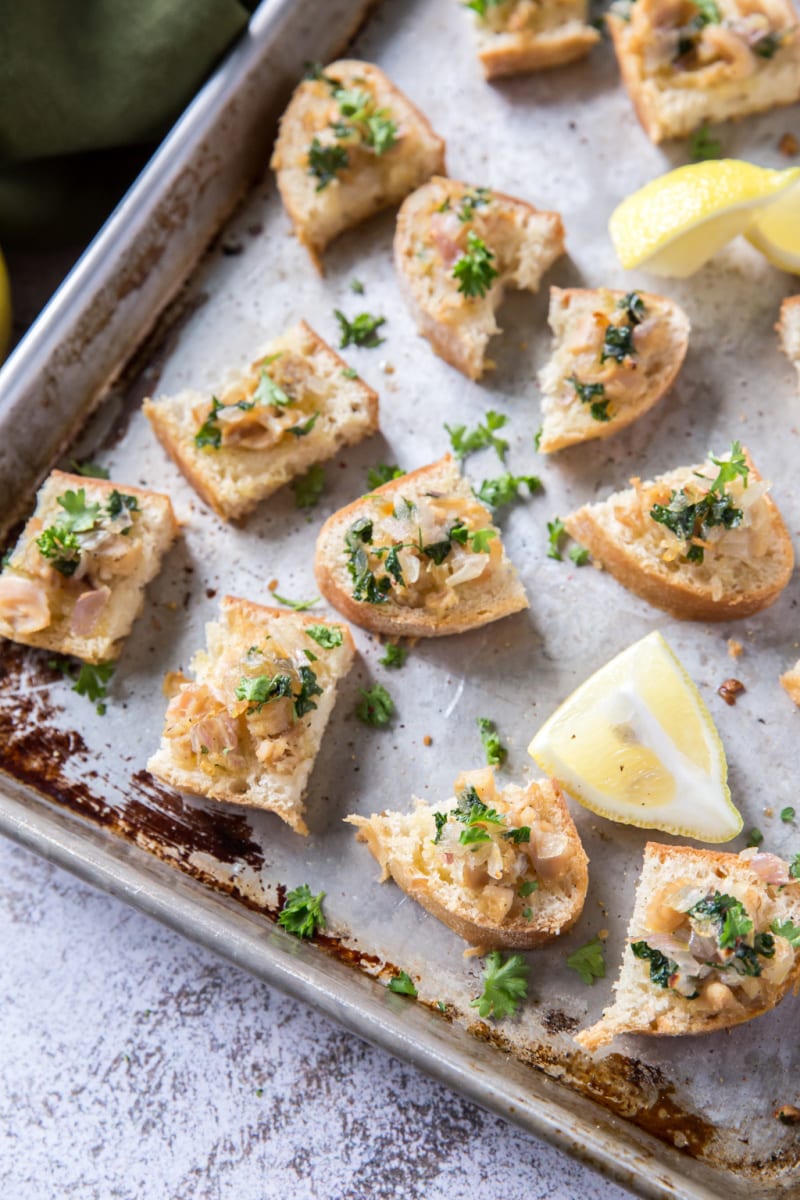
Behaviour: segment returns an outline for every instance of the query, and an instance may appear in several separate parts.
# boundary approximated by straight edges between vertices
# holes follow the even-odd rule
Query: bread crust
[[[675,325],[671,342],[671,356],[665,370],[658,375],[651,389],[637,399],[623,405],[608,422],[592,420],[586,423],[582,431],[565,429],[560,432],[548,429],[548,424],[554,426],[555,422],[548,422],[548,414],[544,412],[544,422],[538,448],[542,453],[550,453],[588,440],[608,438],[633,423],[655,406],[670,390],[683,364],[689,344],[690,322],[684,311],[674,302],[667,298],[643,291],[637,291],[647,308],[654,310],[654,315]],[[550,312],[551,318],[557,305],[574,298],[579,302],[599,293],[600,289],[565,289],[550,287]],[[601,289],[620,299],[626,294],[620,290]],[[576,396],[576,403],[580,409],[586,408]],[[555,335],[554,356],[558,348],[557,334]]]
[[[170,398],[145,399],[143,410],[160,443],[196,492],[223,520],[238,521],[244,518],[260,503],[313,465],[327,461],[347,445],[352,445],[377,432],[379,425],[379,402],[377,393],[359,378],[346,381],[342,386],[358,392],[360,413],[339,422],[326,438],[326,445],[305,444],[309,439],[296,439],[297,444],[286,447],[279,444],[264,451],[245,451],[252,459],[251,473],[243,478],[250,486],[247,490],[231,487],[229,478],[222,465],[231,458],[224,448],[211,456],[195,447],[193,436],[189,436],[170,405]],[[297,338],[308,343],[309,348],[303,350],[302,357],[313,360],[316,356],[333,363],[340,372],[350,369],[344,359],[306,323],[302,320],[283,335],[283,339]],[[196,393],[187,393],[187,405],[203,398]],[[333,407],[334,401],[328,396],[328,403]],[[277,345],[282,339],[276,339],[271,345]]]
[[[800,707],[800,659],[794,667],[780,676],[780,683],[796,706]]]
[[[538,244],[538,270],[532,282],[521,283],[512,278],[513,271],[502,271],[484,297],[473,297],[469,307],[452,305],[445,311],[425,295],[420,280],[414,277],[411,270],[415,261],[414,241],[430,225],[425,210],[438,208],[438,204],[460,199],[472,188],[463,182],[435,176],[405,199],[399,211],[394,242],[394,260],[401,291],[421,334],[428,339],[438,356],[472,379],[480,379],[485,369],[485,350],[490,337],[500,331],[494,315],[501,304],[505,287],[536,291],[542,276],[564,251],[564,227],[559,213],[540,211],[526,201],[492,190],[490,196],[500,214],[513,218],[518,230],[518,242],[522,248],[536,237]],[[458,284],[446,268],[444,280],[440,281],[449,298],[459,297]]]
[[[600,1021],[576,1035],[575,1040],[586,1050],[595,1051],[622,1034],[657,1036],[701,1035],[743,1024],[771,1010],[792,990],[797,990],[800,985],[800,953],[795,952],[793,965],[781,984],[771,984],[761,1003],[740,1011],[730,1010],[717,1013],[692,1011],[691,1002],[677,995],[670,995],[671,1007],[649,1019],[640,1007],[635,1021],[622,1020],[615,1010],[624,990],[621,976],[615,988],[615,1001],[605,1011]],[[726,881],[734,876],[744,878],[749,875],[748,883],[768,895],[768,885],[736,854],[649,842],[645,846],[642,873],[669,868],[679,875],[695,866],[707,868],[709,887],[724,892]],[[786,911],[791,911],[794,916],[800,916],[800,884],[790,884],[774,891],[780,893]],[[628,932],[628,938],[638,935],[637,913],[643,905],[640,890],[643,886],[641,881],[637,890],[634,912]],[[626,944],[623,966],[630,961],[631,951]]]
[[[773,576],[769,583],[746,592],[726,595],[718,600],[713,598],[710,587],[671,575],[660,561],[654,558],[644,563],[638,560],[626,546],[619,542],[598,518],[597,511],[604,505],[586,505],[566,517],[564,523],[569,535],[589,550],[593,557],[629,590],[653,605],[685,620],[728,621],[750,616],[774,603],[789,581],[794,567],[794,553],[789,532],[777,507],[770,496],[763,497],[770,513],[776,550]],[[753,481],[761,478],[748,457]]]
[[[400,606],[390,601],[381,606],[353,600],[352,584],[341,554],[345,531],[369,508],[369,497],[361,497],[326,519],[318,535],[314,567],[318,585],[323,595],[338,611],[355,623],[374,632],[399,637],[422,637],[443,636],[465,632],[527,608],[527,598],[512,565],[508,563],[508,580],[501,596],[492,598],[490,604],[483,603],[479,594],[472,603],[463,603],[458,611],[443,618],[420,609]],[[459,479],[451,455],[447,454],[442,459],[386,483],[367,495],[396,497],[428,483],[439,483],[448,477]],[[486,525],[494,527],[490,513],[486,510]]]
[[[796,368],[798,375],[798,382],[800,386],[800,295],[784,298],[781,306],[779,320],[775,326],[780,338],[783,351]]]
[[[304,80],[298,85],[281,119],[270,166],[276,171],[278,189],[299,241],[308,251],[318,271],[324,273],[321,256],[328,244],[343,231],[358,224],[383,208],[395,206],[407,194],[431,175],[445,172],[445,143],[435,133],[428,119],[376,65],[358,60],[342,59],[332,63],[324,69],[347,86],[360,77],[366,79],[377,94],[391,97],[407,129],[412,132],[417,143],[415,169],[407,186],[387,186],[377,190],[371,203],[359,205],[359,211],[349,219],[343,210],[335,221],[316,219],[313,210],[314,184],[303,177],[308,175],[305,165],[298,172],[298,162],[307,160],[307,143],[324,128],[324,124],[314,128],[315,115],[314,80]],[[351,173],[350,183],[363,183],[373,171],[381,171],[386,156]],[[398,161],[410,151],[401,141],[386,154]]]
[[[402,890],[433,916],[470,944],[487,949],[527,950],[551,942],[574,926],[582,913],[588,886],[588,859],[560,788],[555,779],[530,782],[526,795],[530,802],[534,801],[569,842],[571,894],[563,899],[557,918],[538,915],[538,925],[521,916],[507,925],[497,926],[488,917],[481,920],[473,919],[463,907],[454,908],[445,902],[414,862],[390,854],[385,863],[385,878],[391,877]],[[357,826],[357,839],[367,843],[372,853],[378,858],[373,840],[376,835],[368,836],[363,830],[369,821],[359,817],[347,817],[346,821]],[[535,892],[531,901],[532,908],[539,893]]]
[[[492,43],[484,46],[478,52],[485,76],[488,80],[567,64],[586,56],[601,38],[596,29],[576,21],[569,21],[561,28],[539,34],[512,33],[500,34],[493,38]]]

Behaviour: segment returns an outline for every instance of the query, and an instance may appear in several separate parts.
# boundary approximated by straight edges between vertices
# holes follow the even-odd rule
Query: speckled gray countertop
[[[4,1200],[204,1200],[281,1198],[285,1200],[400,1200],[541,1200],[623,1200],[629,1193],[340,1029],[326,1019],[4,839],[0,844],[0,989],[3,1019],[0,1037],[0,1180]]]

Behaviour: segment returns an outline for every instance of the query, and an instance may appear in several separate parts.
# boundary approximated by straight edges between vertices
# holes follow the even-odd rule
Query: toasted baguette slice
[[[239,519],[291,479],[302,474],[313,465],[331,458],[345,445],[353,444],[378,431],[378,396],[358,378],[349,379],[347,364],[303,321],[263,348],[250,368],[238,372],[219,395],[223,415],[212,416],[215,398],[191,390],[144,401],[144,410],[159,440],[201,497],[224,519]],[[263,383],[265,371],[278,391]],[[269,403],[276,395],[281,404]]]
[[[775,934],[772,922],[800,924],[800,885],[792,881],[785,863],[773,856],[750,850],[734,854],[647,843],[620,974],[615,986],[614,1001],[595,1025],[577,1034],[576,1041],[587,1050],[595,1051],[622,1034],[670,1035],[701,1034],[741,1024],[775,1007],[788,991],[800,983],[800,954],[787,937]],[[689,905],[714,897],[715,892],[741,902],[753,926],[734,946],[748,946],[744,952],[757,967],[759,974],[738,974],[734,963],[745,959],[732,954],[733,946],[721,954],[716,950],[720,925],[699,920],[670,904]],[[712,939],[705,961],[728,961],[720,970],[709,970],[687,950],[690,931]],[[636,955],[632,948],[643,943],[662,954],[676,968]],[[753,954],[754,937],[768,933],[774,945],[765,944],[766,954]],[[651,979],[651,963],[655,975],[661,964],[666,987]]]
[[[367,817],[352,815],[344,819],[358,828],[357,839],[365,842],[382,868],[382,881],[392,877],[405,892],[465,940],[485,948],[528,949],[552,940],[571,927],[582,913],[588,884],[587,857],[556,780],[534,781],[524,788],[512,784],[498,791],[492,767],[462,773],[455,782],[456,797],[434,807],[417,798],[412,813],[385,812]],[[460,839],[465,832],[481,835],[482,830],[490,840],[463,845]],[[492,811],[503,823],[479,820],[482,812]],[[519,830],[518,842],[503,835]]]
[[[721,22],[705,22],[700,10],[688,0],[638,0],[630,5],[630,20],[610,11],[606,18],[623,78],[642,125],[653,142],[687,136],[705,122],[720,122],[794,103],[800,96],[800,34],[792,0],[768,0],[746,5],[743,0],[720,0]],[[755,49],[760,44],[768,54]]]
[[[450,454],[437,462],[395,479],[333,514],[324,524],[317,539],[315,570],[319,588],[331,604],[358,625],[386,635],[423,637],[449,635],[476,628],[528,607],[526,595],[487,508],[476,500],[467,481],[460,474]]]
[[[797,369],[800,384],[800,295],[785,298],[781,306],[779,323],[775,326],[780,336],[783,349],[787,356]]]
[[[0,577],[0,637],[76,657],[93,664],[115,660],[144,603],[144,588],[158,574],[162,558],[179,532],[169,497],[132,486],[57,471],[53,471],[39,490],[35,512],[28,521]]]
[[[724,489],[726,497],[742,515],[739,527],[727,528],[721,523],[706,531],[704,537],[685,541],[650,516],[653,505],[669,506],[672,496],[687,489],[693,502],[707,494],[720,469],[713,461],[678,469],[647,483],[634,478],[632,489],[612,494],[606,501],[582,507],[564,520],[568,533],[626,587],[650,603],[686,620],[730,620],[754,614],[773,603],[790,579],[794,562],[791,539],[778,509],[766,491],[768,487],[744,451],[748,467],[747,484],[739,477]],[[703,561],[691,561],[686,557],[694,545],[703,550]]]
[[[355,650],[348,626],[227,596],[222,598],[220,620],[206,625],[207,650],[197,652],[191,664],[194,682],[178,674],[167,677],[165,689],[170,697],[160,747],[147,764],[152,774],[176,788],[216,800],[273,811],[299,834],[308,834],[302,800],[335,700],[337,684],[351,668]]]
[[[376,65],[355,60],[342,60],[332,63],[316,78],[305,79],[297,88],[283,116],[271,163],[276,172],[279,191],[299,241],[308,249],[316,266],[321,269],[320,254],[337,235],[385,208],[395,205],[433,174],[444,172],[444,142],[435,134],[426,118]],[[394,139],[379,136],[376,144],[367,121],[394,122]],[[347,135],[340,138],[334,128],[337,123]],[[354,110],[354,103],[360,105],[364,120]]]
[[[558,66],[585,56],[600,39],[599,31],[586,24],[588,5],[587,0],[547,0],[543,3],[534,3],[529,0],[502,0],[487,6],[483,14],[477,14],[479,58],[487,79]]]
[[[564,229],[558,213],[540,212],[524,201],[452,180],[436,177],[408,197],[400,208],[394,246],[395,262],[400,281],[421,333],[430,341],[436,353],[473,380],[481,376],[485,367],[485,350],[491,336],[499,332],[495,317],[507,286],[536,293],[544,273],[564,251]],[[464,295],[454,271],[459,260],[468,252],[470,235],[481,239],[491,254],[490,266],[496,273],[484,294]]]
[[[549,322],[555,336],[552,357],[538,375],[543,395],[542,408],[543,424],[538,448],[546,454],[593,438],[606,438],[632,423],[656,404],[671,387],[687,352],[690,324],[685,312],[669,299],[647,293],[626,293],[605,289],[563,289],[551,287]],[[604,352],[604,341],[608,327],[619,329],[631,339],[631,351],[619,358]]]
[[[780,681],[787,693],[795,704],[800,707],[800,660],[798,660],[794,667],[780,676]]]

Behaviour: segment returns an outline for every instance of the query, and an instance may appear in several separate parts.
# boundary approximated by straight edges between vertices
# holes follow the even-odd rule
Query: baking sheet
[[[504,335],[491,345],[496,368],[483,384],[471,383],[440,361],[418,337],[397,292],[391,260],[392,213],[344,236],[326,256],[326,278],[320,279],[291,235],[271,180],[264,177],[195,274],[176,323],[146,358],[144,370],[111,391],[69,457],[87,455],[109,467],[113,479],[169,491],[185,528],[122,655],[102,720],[46,667],[46,656],[5,647],[0,699],[0,766],[102,828],[140,846],[238,898],[223,914],[252,933],[251,910],[274,911],[284,890],[305,882],[327,892],[328,948],[374,975],[402,967],[417,979],[422,1002],[447,1006],[447,1019],[419,1012],[398,998],[374,1025],[361,983],[343,982],[353,1026],[376,1037],[421,1021],[404,1041],[407,1054],[431,1068],[421,1030],[437,1029],[463,1075],[467,1060],[458,1025],[600,1102],[596,1116],[607,1134],[587,1151],[607,1165],[614,1151],[627,1170],[641,1141],[605,1116],[611,1109],[685,1154],[685,1178],[666,1148],[624,1181],[651,1195],[714,1195],[715,1181],[732,1195],[790,1194],[798,1137],[771,1117],[778,1104],[797,1101],[796,1001],[735,1033],[681,1041],[624,1039],[600,1066],[577,1054],[569,1034],[600,1015],[616,973],[645,833],[613,825],[572,806],[591,864],[587,905],[578,927],[558,943],[530,955],[532,1000],[518,1018],[493,1026],[477,1022],[469,1001],[479,992],[480,962],[462,959],[463,944],[391,885],[378,886],[376,863],[340,821],[348,812],[407,806],[411,795],[446,798],[458,771],[482,763],[475,717],[492,717],[511,747],[505,776],[520,782],[536,771],[524,751],[531,734],[575,684],[636,638],[661,628],[702,690],[726,744],[734,801],[776,852],[798,852],[800,836],[776,814],[792,801],[797,714],[775,680],[796,656],[797,580],[766,614],[727,626],[683,625],[657,613],[599,572],[547,559],[546,522],[596,495],[742,439],[768,478],[792,532],[798,532],[796,395],[790,369],[771,328],[791,283],[744,246],[734,245],[689,282],[667,284],[618,268],[605,231],[608,214],[621,196],[683,157],[651,147],[635,122],[607,44],[583,64],[490,87],[479,77],[469,15],[448,0],[381,6],[351,52],[379,63],[427,114],[447,141],[450,175],[517,195],[563,214],[570,254],[550,271],[547,284],[649,288],[670,295],[686,307],[694,327],[689,355],[673,394],[628,432],[545,459],[532,451],[540,414],[534,373],[548,355],[547,296],[510,296],[501,313]],[[309,839],[301,841],[273,816],[177,798],[143,770],[163,723],[163,672],[185,668],[224,591],[269,603],[268,581],[278,579],[281,595],[314,596],[311,556],[316,528],[327,515],[365,490],[367,467],[383,460],[413,469],[448,449],[443,422],[475,424],[490,406],[509,415],[509,468],[541,475],[545,491],[500,516],[507,546],[529,592],[531,610],[469,635],[417,644],[401,673],[380,668],[377,639],[355,629],[360,658],[344,686],[308,790]],[[363,308],[387,316],[385,345],[345,355],[380,393],[382,434],[332,462],[320,506],[299,512],[287,488],[240,527],[225,527],[202,506],[157,445],[137,407],[146,393],[213,387],[267,338],[301,317],[334,342],[336,306],[351,315]],[[725,153],[785,166],[776,148],[780,134],[798,124],[795,108],[724,129]],[[390,687],[399,712],[391,730],[369,731],[352,716],[359,688],[374,679]],[[588,988],[563,964],[566,954],[606,929],[608,978]],[[494,1050],[480,1061],[486,1086],[470,1093],[498,1106],[510,1060]],[[557,1109],[528,1070],[532,1097],[514,1115],[532,1127]],[[748,688],[732,709],[714,689],[732,673]],[[475,480],[500,473],[500,463],[490,453],[468,460]],[[198,900],[188,902],[185,932],[204,937]],[[726,650],[729,635],[746,647],[735,667]],[[157,910],[152,879],[144,877],[141,901]],[[363,298],[348,289],[353,276],[365,283]]]

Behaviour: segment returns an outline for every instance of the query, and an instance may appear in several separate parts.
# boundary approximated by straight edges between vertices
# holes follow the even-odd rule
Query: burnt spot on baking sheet
[[[542,1024],[548,1034],[554,1035],[561,1033],[571,1033],[575,1031],[580,1024],[580,1020],[576,1017],[572,1017],[562,1011],[553,1009],[545,1012],[541,1018]]]

